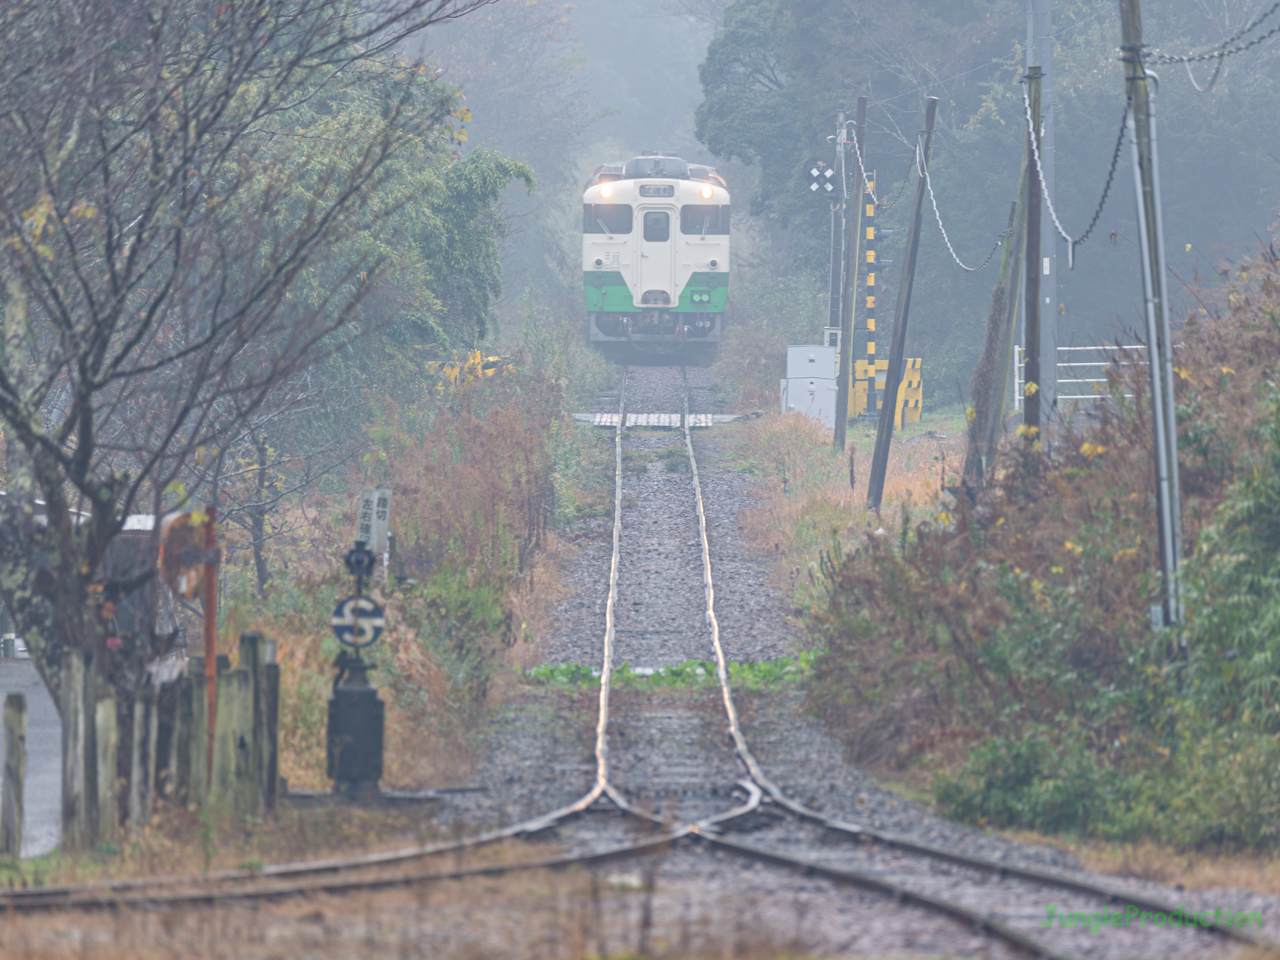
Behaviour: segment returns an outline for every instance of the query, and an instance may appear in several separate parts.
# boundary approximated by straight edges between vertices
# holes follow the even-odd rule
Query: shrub
[[[809,618],[819,649],[809,690],[811,703],[834,723],[856,757],[873,760],[916,755],[899,745],[976,727],[989,733],[961,768],[937,775],[935,799],[956,817],[995,824],[1130,837],[1153,836],[1184,844],[1274,845],[1280,740],[1280,390],[1280,264],[1267,256],[1243,266],[1178,332],[1182,345],[1175,360],[1185,543],[1196,545],[1185,567],[1186,628],[1152,631],[1148,607],[1161,594],[1156,552],[1150,413],[1140,364],[1111,376],[1109,404],[1093,411],[1077,432],[1060,423],[1047,450],[1034,435],[1009,438],[992,483],[980,492],[956,489],[953,505],[916,519],[905,513],[895,535],[871,534],[848,546],[834,540],[822,564],[824,592]]]
[[[934,782],[934,798],[944,813],[962,820],[997,827],[1079,832],[1091,830],[1107,820],[1118,788],[1116,771],[1100,766],[1091,754],[1078,744],[1058,745],[1043,731],[1035,731],[1012,738],[992,737],[974,749],[968,761],[955,776],[941,775]]]

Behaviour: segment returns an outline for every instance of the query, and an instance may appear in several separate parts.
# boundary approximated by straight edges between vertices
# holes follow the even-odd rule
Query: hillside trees
[[[493,149],[527,164],[538,183],[537,193],[509,189],[502,198],[502,210],[511,228],[502,249],[507,300],[518,299],[529,287],[558,309],[580,311],[580,278],[577,274],[578,254],[572,247],[573,231],[565,228],[579,214],[576,196],[570,212],[563,211],[565,195],[575,194],[582,135],[594,119],[584,87],[578,38],[570,21],[573,7],[553,0],[530,0],[486,9],[423,37],[422,50],[439,62],[444,76],[464,93],[472,119],[467,157]]]
[[[825,275],[829,211],[806,192],[802,167],[807,157],[831,158],[836,104],[869,96],[867,164],[877,175],[881,200],[892,201],[909,166],[926,96],[941,97],[932,179],[943,220],[959,257],[977,263],[1004,227],[1017,182],[1025,129],[1020,77],[1024,70],[1025,4],[1012,1],[943,3],[830,0],[799,4],[770,0],[734,0],[701,68],[704,99],[697,112],[698,135],[715,154],[758,163],[761,178],[752,206],[774,237],[779,272]],[[1257,124],[1279,82],[1280,43],[1273,39],[1234,61],[1209,93],[1197,93],[1182,71],[1166,70],[1157,105],[1163,138],[1162,182],[1171,264],[1187,279],[1228,251],[1249,252],[1274,218],[1273,160],[1280,146],[1274,127]],[[1124,102],[1115,12],[1084,3],[1055,4],[1056,208],[1067,230],[1082,231],[1100,196]],[[925,358],[925,387],[953,400],[977,359],[993,277],[989,270],[970,276],[954,265],[930,212],[924,228],[909,350]],[[1065,270],[1065,246],[1059,242],[1059,343],[1090,344],[1112,339],[1141,324],[1134,302],[1138,281],[1131,187],[1122,176],[1092,242],[1077,251],[1077,269]],[[1209,7],[1186,0],[1151,9],[1146,30],[1150,43],[1168,53],[1210,48],[1264,9],[1249,0]],[[880,227],[896,231],[878,247],[883,260],[895,261],[907,204],[881,211]],[[891,303],[899,272],[892,265],[878,276]],[[1214,190],[1204,189],[1205,170],[1213,170]],[[1097,241],[1115,230],[1116,246]],[[1212,70],[1196,74],[1202,88]]]
[[[111,645],[114,604],[154,575],[146,566],[119,582],[103,581],[102,555],[131,512],[156,513],[198,491],[200,465],[259,435],[246,429],[298,393],[292,383],[335,350],[353,350],[383,321],[479,327],[494,286],[492,199],[512,176],[528,176],[525,168],[488,154],[453,163],[462,112],[454,90],[388,51],[411,33],[484,6],[491,0],[394,0],[358,5],[341,0],[228,3],[172,0],[143,5],[126,0],[13,3],[0,26],[0,225],[4,320],[0,357],[0,422],[4,423],[7,496],[0,507],[0,592],[57,702],[63,650],[93,651],[95,672],[127,698],[167,641],[149,625]],[[373,310],[376,296],[398,307]],[[431,182],[405,175],[412,164]]]

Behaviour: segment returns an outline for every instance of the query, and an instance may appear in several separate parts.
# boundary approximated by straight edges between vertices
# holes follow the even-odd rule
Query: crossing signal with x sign
[[[810,160],[806,166],[806,170],[808,175],[810,192],[819,195],[825,195],[834,192],[835,188],[834,180],[835,170],[823,160]]]

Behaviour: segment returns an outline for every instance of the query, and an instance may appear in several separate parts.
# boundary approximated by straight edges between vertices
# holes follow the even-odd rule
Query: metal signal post
[[[845,448],[850,404],[852,339],[862,209],[861,198],[864,188],[861,164],[855,160],[853,174],[853,186],[849,189],[847,176],[841,176],[845,189],[845,260],[840,319],[840,344],[837,377],[836,415],[834,419],[833,446],[842,452]],[[868,97],[858,97],[854,133],[857,151],[855,157],[863,156],[865,122]],[[841,129],[837,141],[840,152],[842,175],[846,169],[850,150],[842,115]]]
[[[1149,353],[1149,370],[1155,439],[1155,464],[1160,557],[1163,590],[1162,603],[1152,610],[1156,627],[1182,622],[1183,604],[1179,582],[1182,544],[1176,417],[1163,231],[1159,186],[1156,127],[1148,78],[1153,75],[1143,66],[1140,0],[1119,0],[1127,91],[1131,107],[1128,120],[1135,186],[1138,204],[1137,216]]]
[[[1041,274],[1041,187],[1039,178],[1034,176],[1027,179],[1025,269],[1026,280],[1025,299],[1025,374],[1024,423],[1028,430],[1028,440],[1034,440],[1041,426],[1041,400],[1043,392],[1043,381],[1041,340],[1042,320],[1040,284]],[[1028,71],[1027,79],[1032,121],[1028,136],[1028,151],[1033,129],[1038,148],[1040,137],[1040,85],[1042,73],[1040,66],[1032,65]],[[1050,367],[1049,376],[1056,381],[1057,373],[1055,364]]]

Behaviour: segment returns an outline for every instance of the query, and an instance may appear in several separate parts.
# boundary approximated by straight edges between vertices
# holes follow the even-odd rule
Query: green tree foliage
[[[1268,734],[1280,733],[1280,393],[1271,385],[1272,416],[1257,430],[1258,458],[1231,489],[1210,524],[1202,532],[1189,567],[1188,601],[1195,613],[1188,638],[1187,699],[1201,721],[1211,724],[1234,724]]]
[[[521,161],[538,181],[538,191],[510,189],[502,193],[502,213],[514,228],[503,247],[506,301],[514,304],[529,286],[560,309],[582,309],[575,232],[561,221],[561,195],[577,192],[578,155],[584,131],[595,117],[587,102],[582,75],[583,60],[569,5],[549,0],[533,0],[478,12],[424,38],[423,51],[440,64],[446,78],[459,89],[473,118],[467,156],[498,152]]]
[[[483,5],[484,0],[398,0],[364,16],[345,0],[248,6],[172,0],[161,6],[68,2],[20,5],[0,25],[0,54],[21,67],[0,81],[0,219],[3,223],[4,338],[0,355],[0,415],[6,426],[7,497],[0,515],[0,590],[44,675],[56,691],[60,650],[67,646],[96,650],[95,669],[128,690],[174,637],[157,635],[150,617],[121,644],[103,645],[118,628],[115,606],[153,577],[153,565],[109,573],[102,566],[105,551],[131,512],[157,513],[189,496],[207,496],[198,467],[246,438],[245,426],[295,402],[303,379],[347,329],[365,335],[386,319],[369,308],[384,279],[419,318],[469,338],[482,329],[496,282],[495,196],[512,176],[528,177],[525,168],[489,154],[458,164],[464,116],[455,90],[387,52],[412,31]],[[69,23],[75,23],[75,57],[64,46]]]
[[[734,159],[761,166],[759,192],[752,202],[755,212],[766,211],[768,202],[799,175],[796,168],[806,160],[803,155],[797,156],[797,118],[792,92],[787,89],[787,74],[781,61],[782,48],[772,28],[775,0],[740,0],[726,9],[723,28],[714,36],[698,73],[706,96],[695,112],[696,134],[713,154],[728,160]]]

